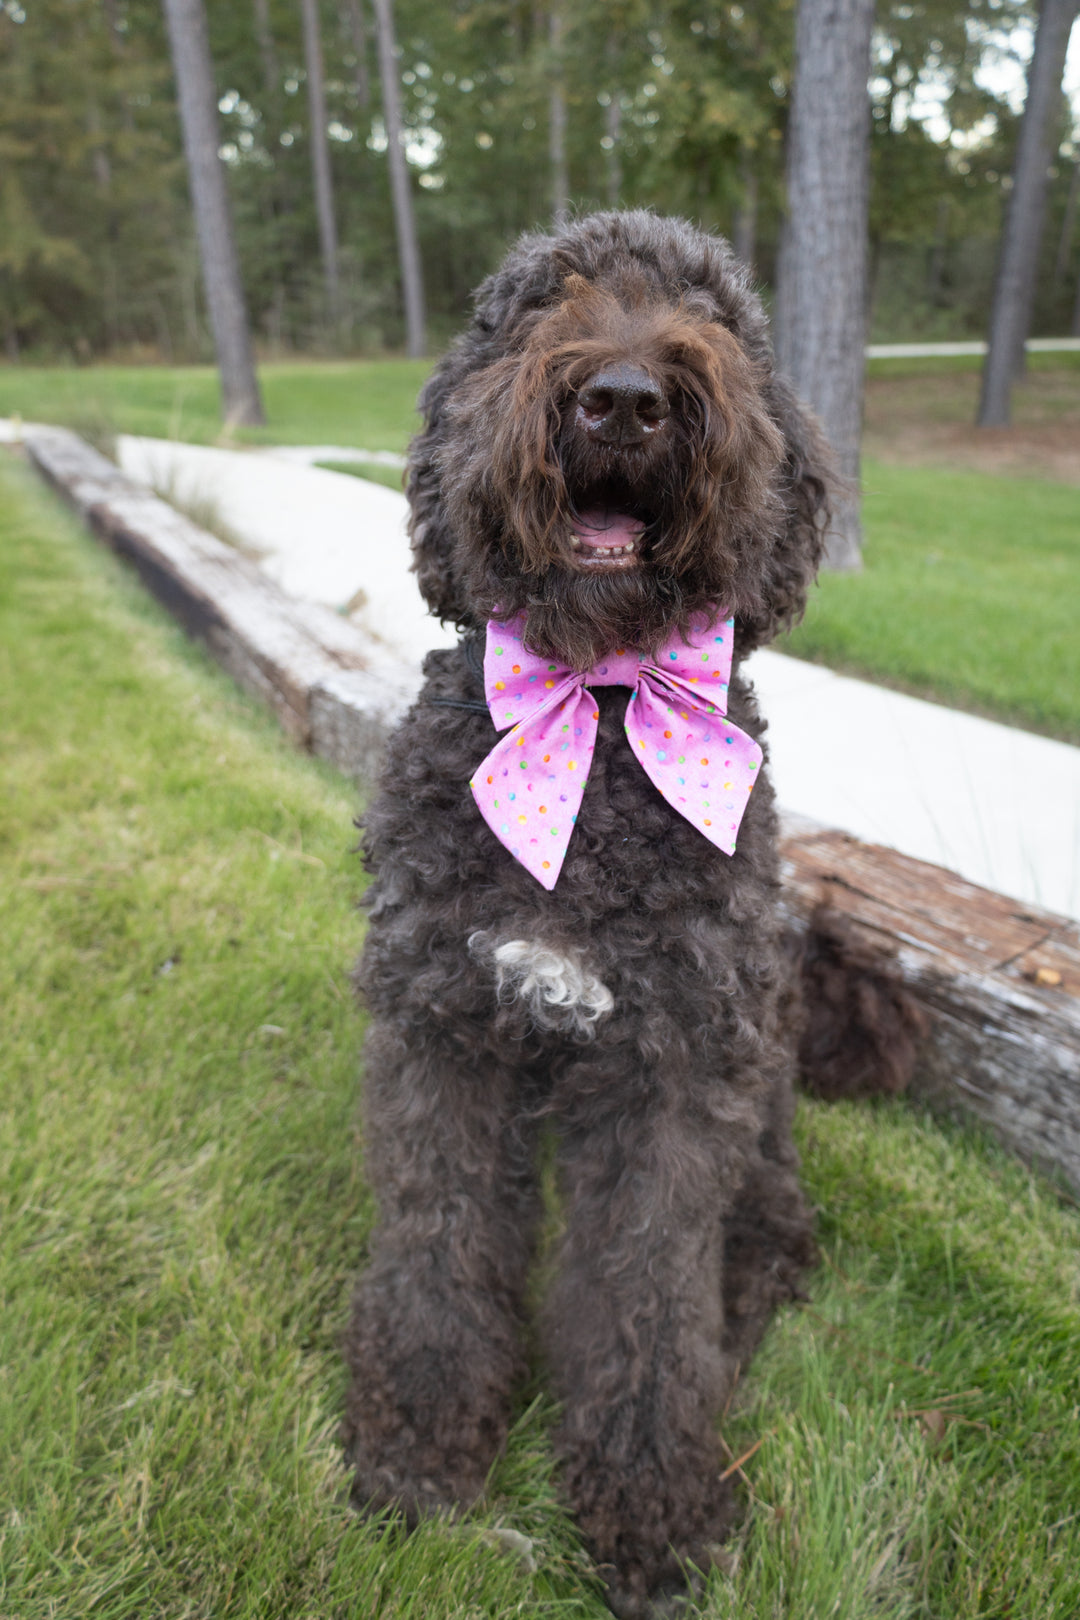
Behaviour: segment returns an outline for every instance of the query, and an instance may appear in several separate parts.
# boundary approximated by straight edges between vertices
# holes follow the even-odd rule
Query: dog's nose
[[[593,376],[578,392],[579,418],[590,437],[611,444],[627,444],[639,442],[657,430],[669,413],[669,406],[662,390],[643,368],[627,363],[619,363],[603,369]]]

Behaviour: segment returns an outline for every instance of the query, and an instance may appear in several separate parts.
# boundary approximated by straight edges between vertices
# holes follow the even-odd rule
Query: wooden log
[[[831,915],[840,917],[860,945],[910,992],[927,1017],[928,1032],[921,1044],[911,1092],[947,1109],[974,1113],[1010,1148],[1064,1178],[1073,1191],[1080,1192],[1080,929],[1075,922],[980,888],[945,870],[834,830],[789,825],[783,841],[783,903],[790,925],[803,930]]]
[[[215,538],[150,491],[124,476],[112,463],[66,429],[39,428],[26,432],[26,451],[47,480],[73,504],[97,536],[133,565],[148,588],[245,688],[272,706],[291,738],[362,782],[372,778],[387,732],[414,697],[419,684],[419,671],[388,663],[359,628],[327,608],[287,597],[250,559]]]

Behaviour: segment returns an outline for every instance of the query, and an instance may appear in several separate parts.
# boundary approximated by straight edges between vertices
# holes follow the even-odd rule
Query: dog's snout
[[[578,392],[579,418],[590,437],[606,443],[623,444],[639,442],[657,429],[669,413],[669,406],[663,391],[643,368],[625,362],[607,367],[596,373]]]

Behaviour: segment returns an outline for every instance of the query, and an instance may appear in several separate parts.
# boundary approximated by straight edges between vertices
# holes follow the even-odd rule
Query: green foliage
[[[788,639],[787,650],[836,668],[897,684],[915,692],[1080,742],[1080,644],[1075,625],[1075,582],[1080,575],[1080,490],[1068,485],[863,462],[866,538],[863,573],[823,575],[803,622]]]
[[[569,181],[575,206],[645,205],[686,214],[730,234],[738,228],[766,281],[771,273],[782,211],[783,141],[792,64],[795,0],[748,7],[711,0],[590,0],[564,7],[563,49],[553,55],[548,9],[518,0],[397,0],[396,20],[426,288],[436,344],[460,325],[471,291],[521,230],[548,222],[551,204],[548,132],[551,89],[559,81],[567,104]],[[0,4],[0,327],[9,357],[154,352],[163,359],[211,357],[162,16],[152,0],[4,0]],[[311,152],[299,9],[291,0],[267,0],[270,35],[260,40],[255,8],[209,0],[208,9],[226,160],[251,318],[264,351],[374,352],[402,341],[397,262],[370,8],[364,0],[367,42],[358,55],[351,0],[323,6],[322,29],[344,313],[332,331],[325,317],[310,169]],[[880,10],[875,62],[872,219],[880,336],[974,330],[982,325],[1016,121],[1006,103],[976,83],[976,65],[1032,10],[1028,0],[886,1]],[[1051,278],[1070,177],[1065,164],[1052,189],[1039,321],[1050,327],[1067,322],[1077,250],[1066,242],[1064,277]],[[941,103],[932,125],[915,99],[920,85]]]
[[[482,1508],[457,1527],[431,1522],[414,1535],[350,1516],[335,1435],[344,1386],[337,1344],[372,1217],[358,1127],[359,1020],[344,977],[359,942],[352,792],[330,771],[296,754],[6,454],[0,456],[0,729],[6,786],[0,802],[0,1002],[0,1362],[5,1374],[0,1416],[0,1612],[24,1620],[91,1614],[105,1620],[294,1620],[604,1619],[597,1583],[557,1494],[549,1402],[529,1388]],[[1034,1176],[970,1132],[937,1125],[908,1108],[803,1105],[799,1135],[825,1256],[808,1303],[778,1320],[724,1419],[725,1444],[745,1462],[744,1520],[710,1585],[706,1613],[732,1620],[1073,1618],[1080,1609],[1079,1216]]]

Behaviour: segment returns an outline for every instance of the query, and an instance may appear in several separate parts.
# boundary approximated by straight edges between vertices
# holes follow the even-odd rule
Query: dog
[[[754,691],[739,672],[746,656],[800,616],[822,553],[832,472],[822,433],[774,367],[762,305],[728,244],[681,221],[633,211],[597,213],[545,235],[526,235],[478,291],[473,322],[425,384],[407,481],[416,574],[432,613],[460,629],[459,647],[429,654],[421,696],[391,740],[380,786],[363,824],[370,921],[357,981],[373,1017],[366,1045],[366,1146],[379,1217],[345,1341],[351,1378],[342,1433],[357,1505],[418,1517],[474,1504],[504,1440],[525,1371],[526,1287],[541,1215],[537,1160],[540,1137],[552,1140],[564,1230],[540,1328],[545,1368],[562,1408],[556,1440],[563,1489],[604,1579],[611,1610],[628,1620],[662,1612],[713,1559],[736,1511],[717,1436],[717,1419],[777,1303],[795,1298],[816,1251],[791,1134],[794,1063],[790,988],[777,913],[777,821]]]

